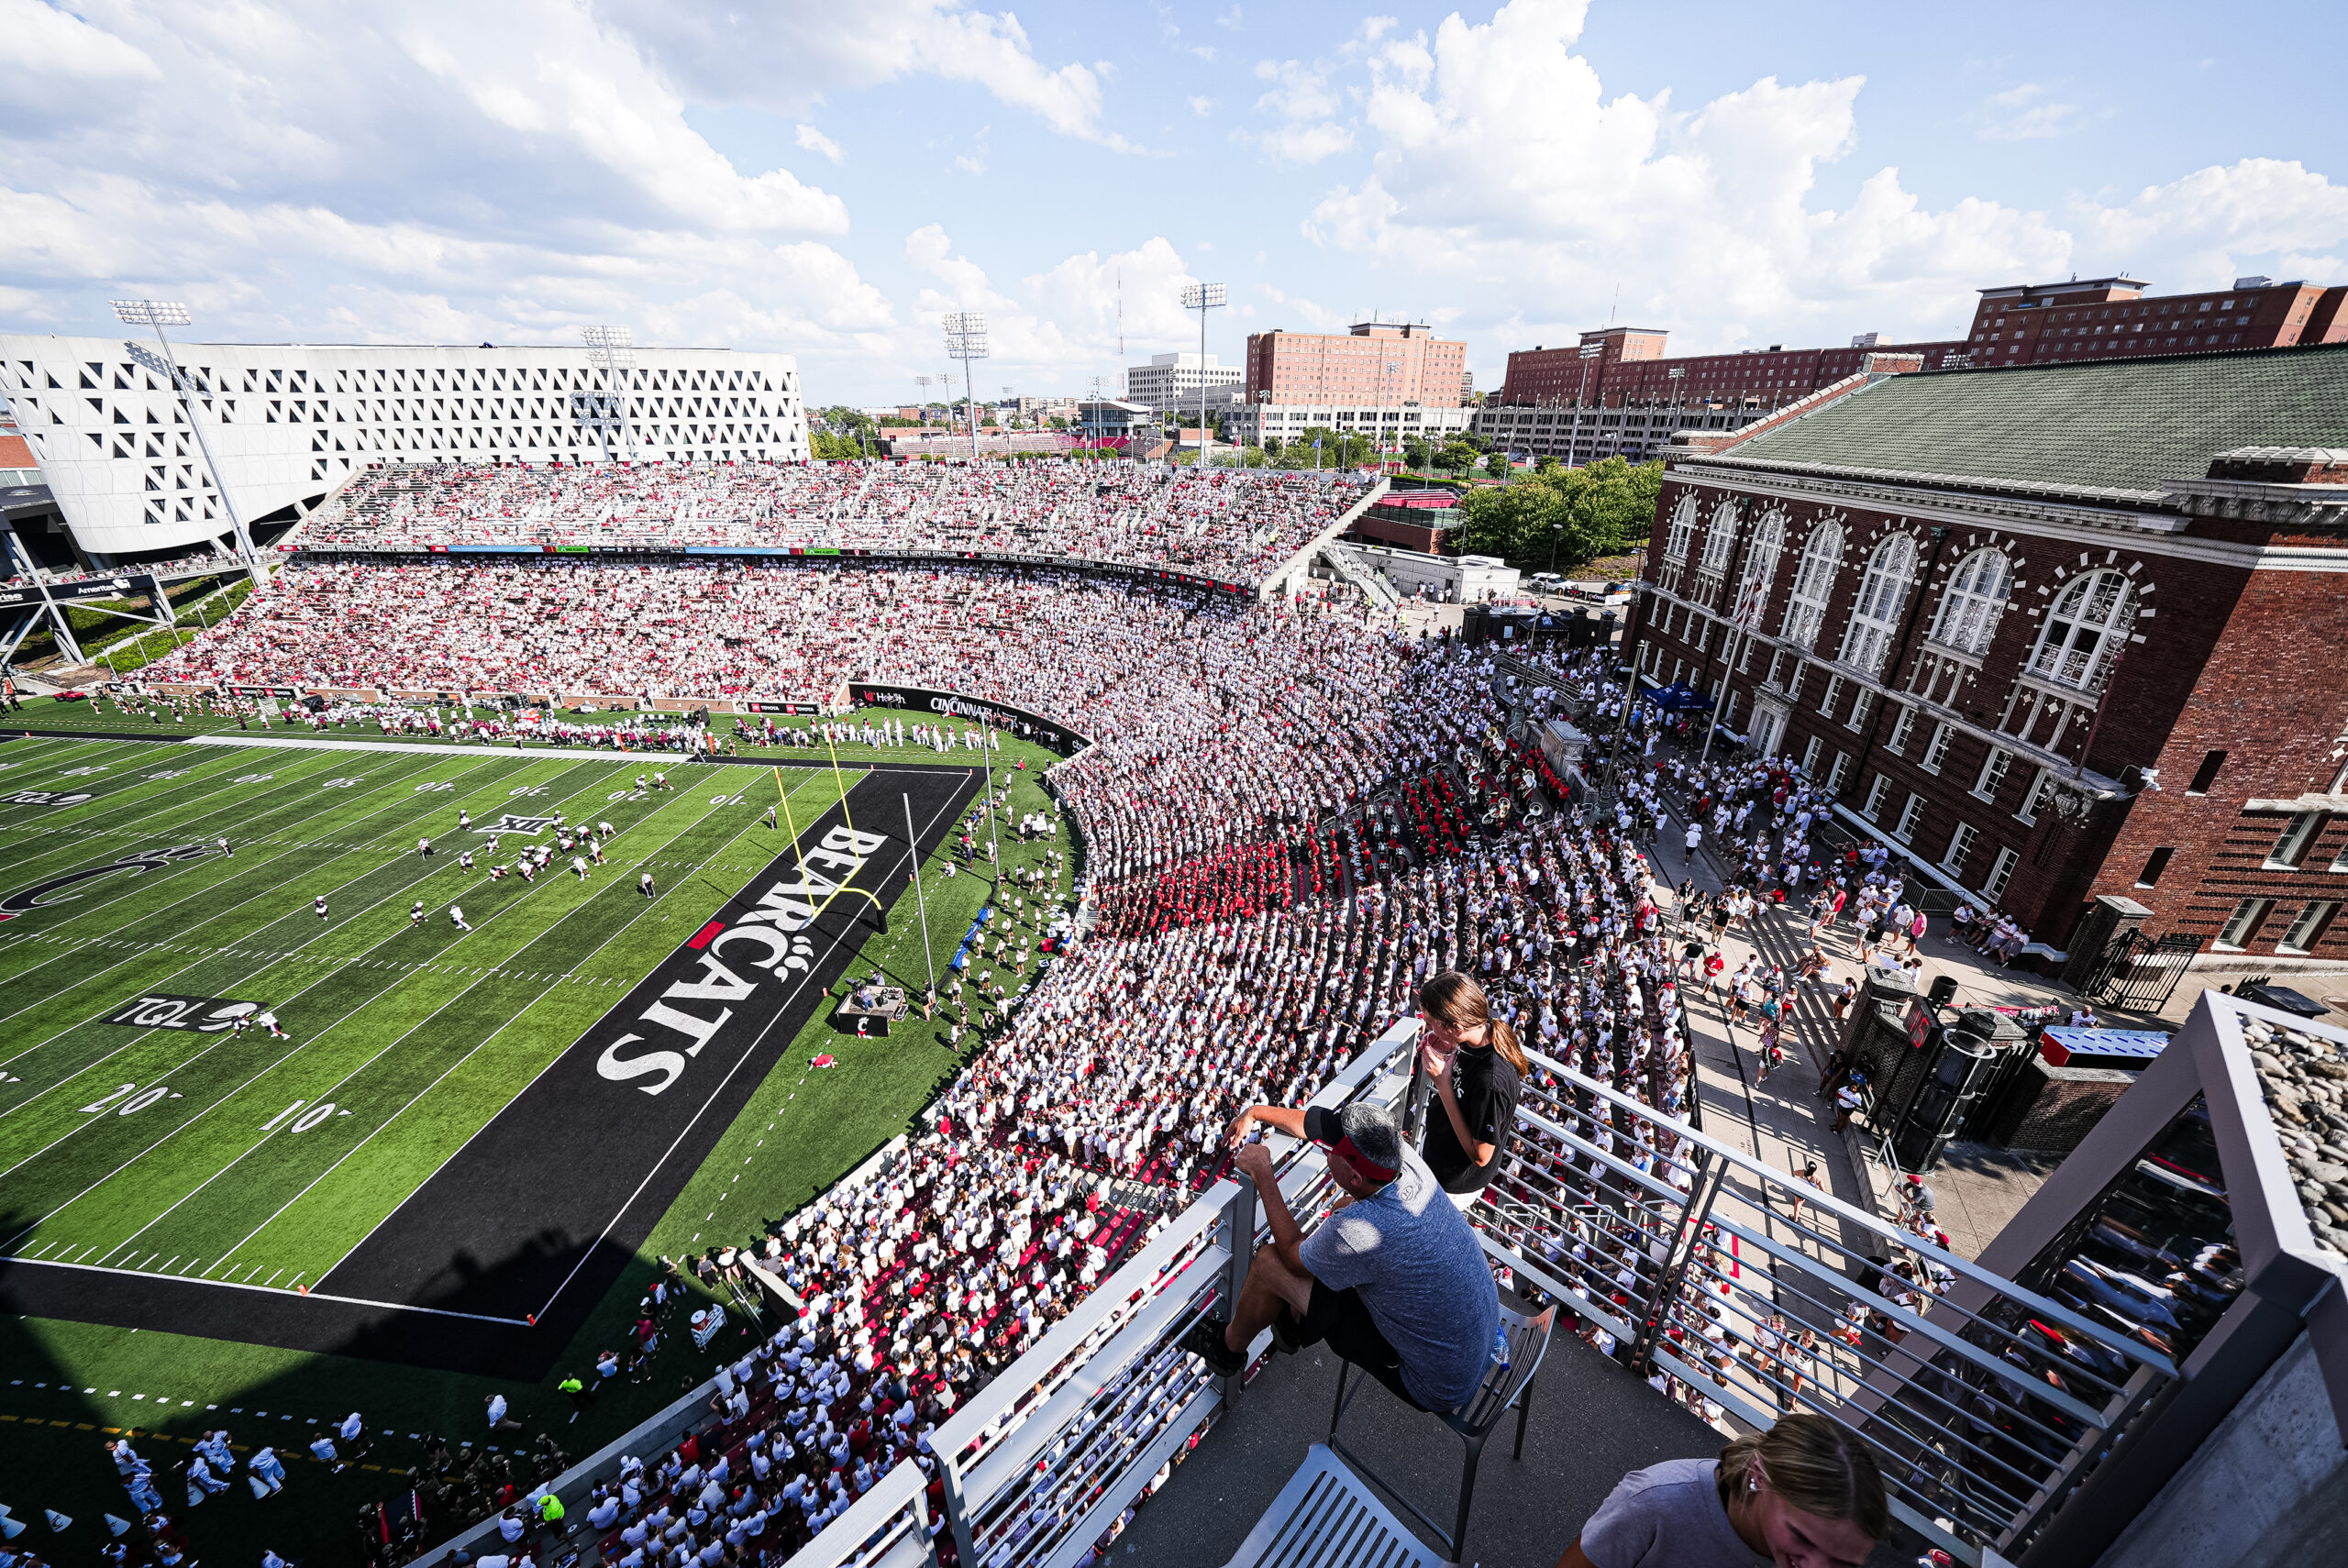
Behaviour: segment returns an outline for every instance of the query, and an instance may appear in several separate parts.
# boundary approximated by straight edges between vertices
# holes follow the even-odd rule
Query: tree
[[[1422,436],[1412,435],[1404,438],[1401,444],[1403,458],[1407,467],[1423,471],[1434,466],[1434,451]]]
[[[1661,464],[1634,465],[1616,456],[1576,469],[1545,461],[1529,479],[1505,487],[1477,489],[1463,496],[1459,547],[1465,552],[1500,556],[1523,570],[1543,570],[1572,566],[1631,547],[1651,529],[1660,486]]]

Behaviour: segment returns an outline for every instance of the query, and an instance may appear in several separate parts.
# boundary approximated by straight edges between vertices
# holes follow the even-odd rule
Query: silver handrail
[[[1764,1428],[1789,1408],[1813,1408],[1843,1422],[1877,1451],[1897,1517],[1966,1562],[2027,1539],[2109,1447],[2110,1438],[2177,1371],[2166,1358],[2093,1320],[1817,1189],[1548,1057],[1534,1055],[1506,1164],[1474,1211],[1488,1253],[1613,1336],[1616,1353],[1642,1372],[1659,1368],[1724,1415]],[[1977,1307],[1966,1309],[1944,1294],[1960,1282]]]

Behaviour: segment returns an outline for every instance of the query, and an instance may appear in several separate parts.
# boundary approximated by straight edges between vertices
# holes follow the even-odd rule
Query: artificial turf
[[[0,1169],[5,1251],[288,1286],[320,1276],[776,853],[761,815],[777,774],[582,753],[556,758],[447,745],[413,752],[294,751],[34,739],[0,745],[0,792],[91,793],[77,806],[0,806],[10,890],[137,850],[229,838],[236,850],[83,882],[70,903],[0,924],[1,1072]],[[749,1238],[897,1133],[957,1065],[937,1023],[859,1041],[816,1010],[548,1371],[535,1385],[136,1328],[17,1316],[0,1325],[8,1384],[0,1394],[0,1464],[48,1489],[4,1500],[80,1516],[127,1511],[99,1438],[129,1423],[187,1438],[223,1419],[242,1445],[357,1408],[395,1433],[367,1462],[408,1463],[414,1430],[486,1440],[479,1408],[493,1388],[581,1454],[705,1376],[709,1358],[672,1333],[645,1383],[615,1387],[576,1420],[551,1384],[618,1341],[660,1254]],[[622,828],[609,864],[584,884],[559,873],[489,887],[455,870],[453,834],[429,861],[413,853],[417,834],[451,834],[460,804],[476,818],[552,808]],[[393,1491],[388,1474],[359,1467],[335,1477],[298,1466],[289,1497],[256,1505],[240,1490],[199,1508],[191,1522],[200,1550],[344,1558],[349,1504]],[[918,992],[994,890],[983,868],[945,879],[942,845],[925,867],[930,958],[910,888],[852,966],[881,969]],[[163,994],[258,1000],[275,1007],[293,1039],[136,1030],[105,1022],[126,1000]],[[771,752],[803,825],[874,760],[971,761],[970,753],[856,747],[837,778],[803,750]],[[1005,744],[1008,815],[1042,808],[1039,750]],[[678,790],[637,799],[634,774],[665,765]],[[336,1111],[293,1134],[300,1114],[262,1130],[295,1099]],[[648,905],[632,888],[639,863],[654,867],[662,897]],[[1041,853],[1005,836],[1005,870]],[[476,932],[459,933],[445,916],[458,900]],[[421,897],[430,918],[411,930],[407,905]],[[105,1294],[115,1275],[89,1273],[86,1289]]]

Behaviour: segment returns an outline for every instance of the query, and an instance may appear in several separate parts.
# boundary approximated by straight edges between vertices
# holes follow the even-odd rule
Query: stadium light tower
[[[626,422],[625,392],[614,391],[615,373],[634,369],[631,329],[611,326],[582,326],[579,330],[592,366],[603,371],[604,406],[596,410],[595,425],[603,438],[607,461],[615,460],[610,439],[610,426],[616,422],[620,427],[625,447],[632,453],[633,445]]]
[[[1201,344],[1198,371],[1201,381],[1201,445],[1199,467],[1208,467],[1211,440],[1206,414],[1207,382],[1204,367],[1208,314],[1213,309],[1227,305],[1227,285],[1217,283],[1185,285],[1181,297],[1183,309],[1199,311],[1201,318]]]
[[[974,461],[979,458],[978,432],[971,361],[989,358],[986,318],[981,312],[947,313],[943,321],[947,358],[963,362],[966,394],[966,410],[969,422],[971,456]]]
[[[206,440],[189,394],[188,379],[180,370],[164,330],[165,326],[192,326],[192,316],[183,303],[145,300],[117,300],[111,303],[119,320],[127,325],[151,326],[163,350],[163,364],[158,367],[139,345],[126,343],[126,350],[150,369],[162,370],[172,388],[230,523],[238,547],[256,592],[266,591],[267,580],[248,532]],[[210,388],[199,389],[208,395]]]

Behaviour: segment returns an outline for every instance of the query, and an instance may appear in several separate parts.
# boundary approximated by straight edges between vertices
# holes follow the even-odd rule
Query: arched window
[[[1758,628],[1782,549],[1785,514],[1775,508],[1763,517],[1747,549],[1732,613],[1740,624]]]
[[[2058,596],[2030,664],[2032,675],[2084,690],[2097,689],[2129,635],[2135,616],[2134,596],[2124,573],[2103,569],[2077,579]]]
[[[1932,635],[1933,641],[1958,651],[1977,656],[1986,652],[2003,612],[2010,570],[2006,557],[1995,548],[1982,548],[1961,559],[1945,590]]]
[[[1845,633],[1841,657],[1843,663],[1871,678],[1878,673],[1898,632],[1896,624],[1913,574],[1916,550],[1912,535],[1896,532],[1878,545],[1870,560]]]
[[[1791,588],[1789,604],[1781,631],[1785,639],[1806,649],[1814,647],[1833,589],[1843,542],[1842,529],[1829,523],[1814,528],[1801,554]]]
[[[1735,535],[1736,513],[1734,501],[1723,499],[1713,510],[1700,565],[1701,571],[1716,575],[1725,571]]]
[[[1665,558],[1671,561],[1685,561],[1691,548],[1699,516],[1699,501],[1693,491],[1681,494],[1671,514],[1665,549]]]

